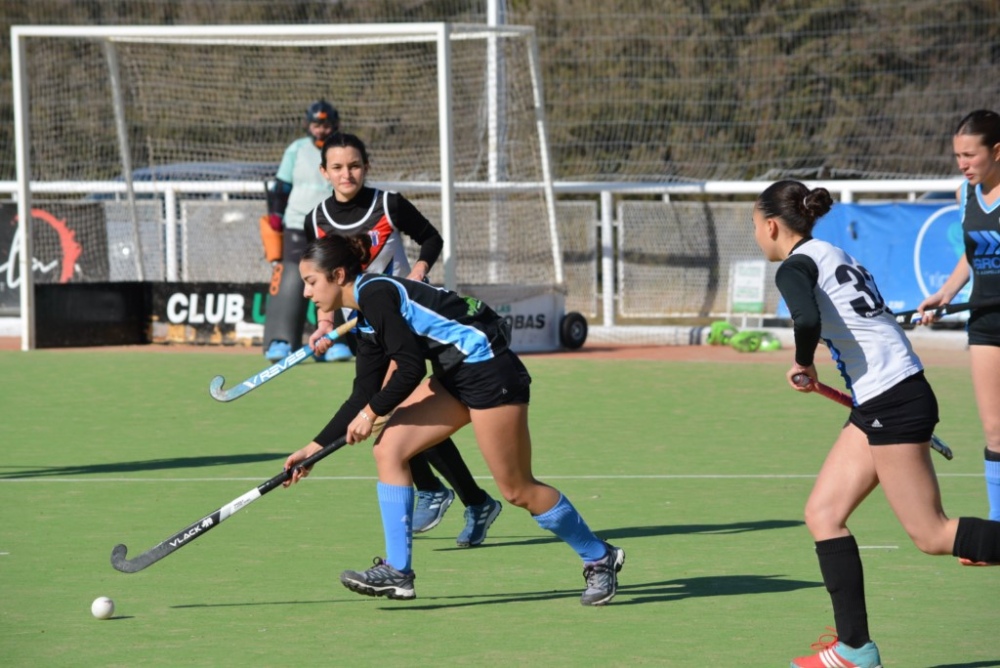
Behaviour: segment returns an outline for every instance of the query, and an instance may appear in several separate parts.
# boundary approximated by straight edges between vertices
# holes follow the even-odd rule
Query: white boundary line
[[[662,474],[636,475],[542,475],[535,476],[543,480],[698,480],[707,479],[734,480],[779,479],[815,479],[816,474]],[[254,482],[262,479],[254,477],[187,478],[137,478],[124,477],[102,478],[89,478],[33,476],[21,478],[0,478],[0,483],[166,483],[193,482]],[[308,480],[335,481],[377,481],[376,476],[319,476],[311,475]],[[970,477],[981,478],[983,473],[938,473],[937,478],[963,478]],[[482,480],[491,480],[491,476],[473,476]]]

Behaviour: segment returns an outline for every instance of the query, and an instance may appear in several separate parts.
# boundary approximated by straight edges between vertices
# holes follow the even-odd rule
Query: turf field
[[[383,550],[369,446],[346,448],[319,464],[303,485],[274,491],[208,534],[138,574],[121,574],[108,565],[112,546],[124,541],[133,557],[277,473],[286,455],[309,441],[350,390],[351,366],[307,362],[233,403],[219,404],[208,396],[208,380],[221,372],[231,385],[263,368],[259,355],[203,351],[168,353],[140,350],[0,351],[0,664],[7,666],[460,666],[788,666],[833,620],[800,508],[846,411],[817,395],[799,396],[783,385],[788,353],[758,353],[752,363],[542,356],[524,358],[534,377],[532,419],[535,473],[568,495],[599,535],[627,550],[618,597],[606,608],[583,608],[577,601],[583,587],[579,559],[518,509],[506,505],[482,548],[457,549],[453,542],[463,523],[457,501],[439,527],[414,539],[417,600],[398,602],[356,596],[338,584],[341,569],[363,569]],[[863,549],[872,633],[888,667],[982,668],[999,665],[1000,569],[962,568],[953,557],[929,557],[914,549],[877,490],[851,523]],[[938,433],[957,453],[952,463],[936,457],[946,507],[952,516],[986,514],[980,432],[966,364],[929,368],[943,411]],[[115,618],[101,622],[90,617],[89,603],[100,594],[116,600]],[[456,437],[476,475],[487,475],[468,429]]]

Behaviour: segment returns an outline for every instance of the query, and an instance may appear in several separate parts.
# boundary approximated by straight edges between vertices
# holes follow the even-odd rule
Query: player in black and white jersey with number
[[[349,444],[367,439],[377,418],[393,414],[372,448],[378,469],[378,492],[387,556],[365,572],[345,571],[340,579],[347,588],[362,594],[408,599],[414,598],[411,523],[414,498],[409,460],[471,422],[483,457],[505,499],[529,511],[542,529],[547,529],[567,543],[582,558],[587,586],[580,600],[585,605],[603,605],[612,599],[617,590],[617,574],[624,562],[624,551],[597,538],[570,502],[558,490],[537,480],[532,473],[528,409],[531,377],[519,358],[509,348],[509,326],[485,303],[416,281],[361,272],[370,260],[371,240],[366,234],[358,237],[326,236],[309,246],[299,266],[307,297],[325,312],[344,307],[358,310],[357,373],[352,394],[313,442],[289,456],[284,466],[289,469],[346,433]],[[291,483],[309,472],[297,469]],[[434,374],[424,383],[428,361]],[[391,361],[396,367],[383,387]],[[317,342],[320,351],[329,341]]]
[[[960,256],[952,273],[939,290],[924,300],[918,307],[923,316],[920,322],[926,325],[938,320],[935,314],[926,310],[949,304],[971,278],[973,282],[970,302],[974,304],[990,304],[971,310],[967,324],[972,380],[985,437],[984,464],[990,519],[1000,521],[1000,246],[1000,115],[990,110],[977,110],[968,114],[959,122],[953,137],[954,154],[959,168],[966,180],[956,192],[961,212],[965,254]]]
[[[815,541],[822,576],[832,601],[837,633],[819,653],[795,659],[792,668],[876,668],[881,665],[878,649],[869,635],[861,560],[857,542],[846,525],[854,509],[880,484],[895,515],[918,548],[931,555],[949,554],[979,562],[1000,562],[1000,523],[974,518],[948,519],[942,507],[940,492],[930,456],[930,439],[939,416],[936,399],[904,332],[887,309],[870,273],[845,251],[811,236],[815,222],[833,207],[829,192],[822,188],[811,189],[796,181],[779,181],[759,195],[753,211],[754,236],[768,260],[781,263],[775,280],[794,320],[795,358],[786,376],[790,386],[805,393],[814,390],[811,380],[804,388],[792,379],[800,373],[819,381],[813,358],[819,341],[825,342],[854,400],[854,408],[829,453],[806,504],[804,519]]]
[[[308,243],[330,235],[345,236],[367,234],[372,242],[370,260],[362,269],[367,273],[386,274],[423,282],[443,248],[443,240],[437,229],[403,195],[365,186],[365,180],[370,164],[366,146],[360,138],[350,133],[334,133],[327,138],[322,148],[320,171],[333,189],[333,195],[317,205],[305,218],[305,234]],[[501,504],[490,496],[476,482],[453,441],[448,437],[436,446],[414,457],[410,463],[417,494],[413,525],[414,533],[428,531],[438,525],[456,494],[465,506],[465,525],[455,541],[459,547],[477,546],[484,542],[489,528],[501,511]],[[308,341],[313,347],[325,334],[344,321],[342,309],[331,312],[317,310],[318,328]],[[400,233],[405,233],[419,245],[419,257],[411,269]],[[455,490],[446,488],[431,470],[431,465],[442,473]]]

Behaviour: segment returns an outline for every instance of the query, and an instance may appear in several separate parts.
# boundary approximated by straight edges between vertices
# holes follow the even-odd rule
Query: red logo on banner
[[[32,208],[31,213],[33,218],[47,223],[58,235],[62,257],[59,283],[67,283],[73,278],[76,262],[82,254],[82,247],[76,240],[74,231],[68,227],[65,220],[60,220],[46,210]],[[19,218],[15,215],[12,219],[12,224],[17,224]]]

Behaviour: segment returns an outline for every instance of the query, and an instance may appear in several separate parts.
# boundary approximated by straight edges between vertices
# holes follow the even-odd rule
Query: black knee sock
[[[858,649],[870,641],[865,600],[863,570],[856,539],[851,535],[844,537],[815,542],[821,573],[826,587],[831,597],[838,639],[850,647]]]
[[[423,452],[432,466],[440,472],[457,494],[462,503],[467,507],[473,505],[480,505],[486,501],[488,497],[486,493],[476,482],[452,440],[448,438],[437,445]]]
[[[953,556],[965,558],[977,562],[995,563],[1000,562],[1000,523],[979,518],[961,517],[958,522],[958,526],[953,551]]]
[[[409,464],[414,485],[418,491],[431,492],[437,491],[441,489],[443,483],[434,475],[427,458],[426,451],[418,454],[410,459]]]

